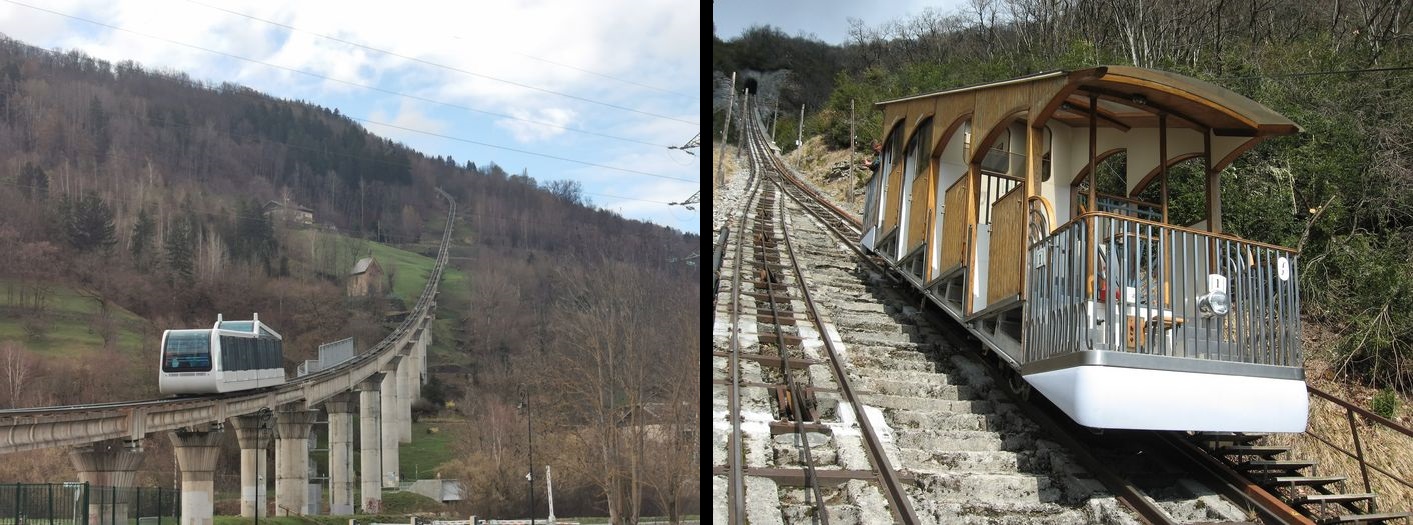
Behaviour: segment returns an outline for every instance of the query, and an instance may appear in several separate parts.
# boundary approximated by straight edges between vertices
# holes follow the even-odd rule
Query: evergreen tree
[[[145,252],[153,234],[155,229],[155,224],[145,207],[140,210],[133,228],[132,235],[131,253],[134,264],[139,267],[143,266]]]
[[[26,162],[22,168],[17,182],[22,193],[27,199],[38,201],[42,201],[47,198],[47,194],[49,179],[43,169],[35,165],[31,162]]]
[[[115,226],[112,211],[96,192],[90,191],[78,200],[67,199],[61,206],[63,221],[63,230],[65,238],[70,246],[81,252],[87,252],[95,249],[110,250],[116,242]]]
[[[109,118],[96,96],[91,99],[88,117],[88,130],[95,145],[95,161],[100,163],[105,160],[111,143],[111,137],[109,133]]]
[[[260,204],[253,200],[244,200],[237,204],[234,236],[230,236],[231,250],[233,255],[238,258],[251,261],[259,261],[269,267],[273,257],[279,247],[274,235],[273,226],[269,217],[265,216]]]
[[[184,285],[189,285],[193,282],[194,274],[194,252],[195,238],[192,223],[189,217],[176,219],[169,229],[165,241],[166,264],[170,272],[168,277],[169,281]]]

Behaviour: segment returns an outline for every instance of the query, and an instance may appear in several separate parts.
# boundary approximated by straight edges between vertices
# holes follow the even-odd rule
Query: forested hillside
[[[0,286],[5,290],[0,330],[0,407],[156,397],[156,339],[163,329],[210,325],[218,312],[241,319],[253,312],[285,335],[285,365],[290,372],[321,343],[354,335],[363,349],[386,334],[385,316],[416,299],[404,293],[357,301],[344,297],[344,280],[355,258],[385,251],[362,244],[361,238],[432,256],[446,214],[434,186],[457,198],[459,213],[451,261],[467,278],[443,279],[426,393],[417,415],[467,430],[446,439],[456,461],[420,468],[420,475],[466,479],[469,496],[456,515],[518,515],[525,510],[525,414],[514,409],[527,396],[534,411],[536,464],[552,463],[560,515],[663,513],[695,506],[693,462],[657,460],[664,450],[695,450],[695,401],[698,295],[696,266],[681,262],[698,250],[698,236],[623,217],[591,205],[577,182],[424,154],[371,134],[335,109],[270,97],[241,86],[198,82],[180,72],[148,70],[133,62],[109,63],[74,52],[54,52],[0,39],[0,254]],[[7,466],[10,481],[69,480],[67,461],[60,451],[34,454]],[[165,438],[152,440],[139,482],[171,487],[173,469]],[[305,227],[264,215],[269,200],[312,209],[315,224]],[[85,330],[103,343],[97,354],[66,358]],[[221,477],[216,490],[234,489],[237,478]],[[235,457],[233,438],[222,453]]]
[[[857,105],[861,154],[880,136],[880,116],[870,105],[880,100],[1010,78],[1039,71],[1119,64],[1175,71],[1234,89],[1290,117],[1306,131],[1295,137],[1269,141],[1236,162],[1223,176],[1225,228],[1244,237],[1302,249],[1302,293],[1308,354],[1349,378],[1380,386],[1413,387],[1413,263],[1413,112],[1413,41],[1413,2],[1234,2],[1219,0],[1152,2],[1133,0],[999,0],[971,3],[951,14],[932,11],[875,27],[853,22],[848,43],[837,47],[791,39],[769,29],[752,29],[740,38],[715,42],[714,53],[733,58],[715,63],[739,69],[769,70],[779,63],[791,70],[778,93],[760,92],[756,99],[767,109],[779,101],[782,111],[775,138],[786,150],[794,148],[793,113],[804,100],[800,87],[828,71],[811,62],[759,51],[762,42],[788,41],[783,50],[826,46],[844,68],[832,77],[823,110],[809,110],[804,135],[820,135],[834,148],[848,147],[849,101]],[[725,108],[728,70],[716,70],[718,115]]]

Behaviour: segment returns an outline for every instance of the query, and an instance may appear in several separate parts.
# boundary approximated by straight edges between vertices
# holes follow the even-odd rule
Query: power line
[[[697,126],[699,123],[685,120],[591,99],[479,73],[381,49],[345,39],[305,30],[293,26],[206,4],[193,0],[187,0],[188,2],[224,12],[284,28],[291,31],[303,33],[367,50],[443,69],[546,93],[616,109]]]
[[[22,3],[15,0],[3,0],[8,3],[139,36],[238,60],[351,86],[400,97],[493,116],[589,135],[645,145],[666,148],[670,146],[591,131],[494,112],[420,96],[394,91],[379,87],[331,77],[321,74],[280,65],[182,42],[44,8]]]
[[[511,51],[514,53],[521,56],[542,62],[558,66],[575,70],[608,79],[624,83],[638,86],[674,95],[685,98],[693,98],[695,96],[634,81],[620,78],[566,64],[561,63],[538,57],[517,52]],[[453,37],[459,39],[461,37]]]

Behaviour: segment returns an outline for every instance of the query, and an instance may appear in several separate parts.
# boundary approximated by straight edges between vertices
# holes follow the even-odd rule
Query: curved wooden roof
[[[1126,66],[1107,66],[1077,72],[1071,76],[1079,88],[1068,98],[1087,102],[1088,93],[1097,93],[1107,105],[1127,106],[1126,113],[1133,114],[1135,109],[1155,115],[1160,110],[1195,125],[1212,130],[1215,135],[1240,136],[1266,136],[1292,134],[1302,130],[1297,124],[1271,109],[1234,91],[1199,79],[1165,71]],[[1156,125],[1156,118],[1135,116],[1126,119],[1120,116],[1116,119],[1135,128]]]
[[[1273,110],[1232,90],[1198,79],[1170,72],[1127,66],[1102,66],[1083,70],[1046,72],[1013,79],[880,102],[875,105],[891,115],[899,104],[917,105],[961,95],[998,89],[1013,90],[1027,84],[1049,94],[1031,92],[1032,100],[1050,100],[1037,106],[1053,108],[1053,114],[1047,116],[1078,126],[1087,125],[1090,94],[1097,95],[1101,125],[1128,128],[1156,127],[1159,113],[1171,114],[1170,125],[1209,129],[1214,135],[1259,137],[1292,134],[1302,130],[1297,124]]]

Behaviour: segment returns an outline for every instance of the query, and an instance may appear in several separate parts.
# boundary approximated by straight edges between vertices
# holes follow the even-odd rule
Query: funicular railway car
[[[1078,423],[1097,428],[1270,432],[1303,432],[1308,410],[1300,350],[1296,252],[1290,249],[1246,240],[1222,232],[1220,174],[1240,155],[1270,137],[1296,133],[1301,129],[1287,118],[1233,91],[1183,75],[1132,67],[1112,66],[1038,74],[1006,81],[881,102],[885,132],[879,172],[868,182],[863,243],[942,309],[960,321],[1018,376],[1016,388],[1037,390]],[[1194,223],[1175,223],[1169,212],[1169,171],[1184,161],[1201,189],[1205,215]],[[1100,171],[1115,172],[1108,184],[1095,179]],[[1103,161],[1122,159],[1122,169]]]
[[[165,394],[211,394],[276,386],[285,383],[282,352],[282,336],[259,320],[257,313],[252,320],[226,321],[219,314],[215,324],[209,329],[164,330],[161,342],[161,361],[159,365],[159,390]]]

